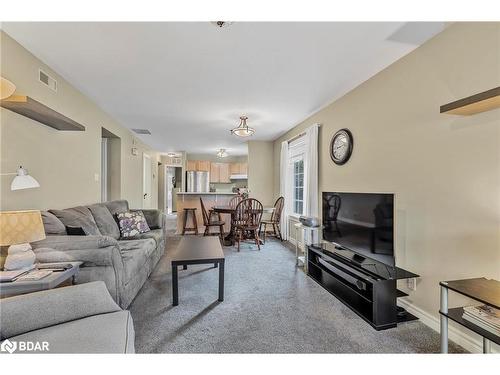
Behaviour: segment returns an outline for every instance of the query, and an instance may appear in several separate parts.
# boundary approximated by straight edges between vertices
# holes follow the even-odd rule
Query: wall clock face
[[[347,129],[341,129],[335,133],[331,141],[330,146],[330,155],[332,160],[338,165],[342,165],[346,163],[349,159],[352,153],[353,147],[353,138],[351,132]]]

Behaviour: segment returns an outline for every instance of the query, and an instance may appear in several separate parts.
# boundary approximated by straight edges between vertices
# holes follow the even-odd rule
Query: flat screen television
[[[362,262],[364,258],[371,258],[393,267],[395,266],[394,251],[394,194],[330,192],[322,192],[323,240],[334,243],[338,250],[346,249],[355,252],[353,260]]]

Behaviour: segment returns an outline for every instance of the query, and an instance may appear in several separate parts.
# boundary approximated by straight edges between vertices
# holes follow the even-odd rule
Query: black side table
[[[487,305],[500,309],[500,282],[493,279],[489,280],[485,278],[468,279],[440,282],[441,291],[440,304],[440,315],[441,353],[448,353],[448,318],[478,334],[483,337],[483,353],[489,353],[491,349],[491,341],[500,345],[500,337],[470,322],[462,317],[464,312],[463,307],[448,308],[448,291],[450,290],[473,299]]]

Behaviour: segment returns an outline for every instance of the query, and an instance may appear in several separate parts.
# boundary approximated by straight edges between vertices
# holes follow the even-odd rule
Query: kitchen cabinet
[[[210,172],[210,161],[200,160],[187,160],[186,170],[189,171],[203,171]]]
[[[230,175],[230,167],[229,163],[216,163],[214,162],[210,164],[210,182],[213,183],[229,183],[231,182],[229,177]]]
[[[227,163],[218,163],[219,165],[219,182],[222,183],[230,183],[231,181],[230,182],[229,164]]]
[[[233,175],[233,174],[236,175],[247,174],[248,172],[248,164],[246,163],[241,162],[239,163],[231,163],[230,166],[230,174]]]
[[[196,161],[192,160],[187,160],[186,166],[186,170],[189,171],[194,171],[198,170],[196,168]]]
[[[230,174],[239,174],[240,166],[239,168],[239,163],[230,163]]]
[[[219,181],[220,169],[218,165],[218,163],[211,163],[210,168],[210,183],[218,183]]]
[[[196,165],[197,171],[203,171],[210,172],[210,165],[211,165],[210,161],[198,160],[197,162],[196,160]]]

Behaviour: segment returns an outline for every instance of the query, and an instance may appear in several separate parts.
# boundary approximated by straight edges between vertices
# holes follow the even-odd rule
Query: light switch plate
[[[95,182],[99,182],[99,175],[100,174],[96,173],[95,172],[94,177]]]

